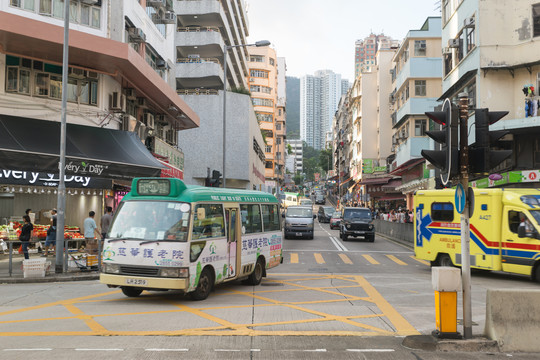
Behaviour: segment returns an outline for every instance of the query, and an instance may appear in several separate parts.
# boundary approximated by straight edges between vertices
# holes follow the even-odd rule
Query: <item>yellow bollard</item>
[[[436,329],[431,333],[438,338],[461,338],[461,334],[457,330],[457,292],[461,287],[461,276],[460,269],[451,267],[432,267],[432,284],[435,291]]]

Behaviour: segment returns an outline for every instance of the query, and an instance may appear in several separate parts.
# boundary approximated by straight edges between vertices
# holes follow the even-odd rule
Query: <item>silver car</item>
[[[282,216],[285,218],[284,227],[284,235],[285,239],[289,239],[291,237],[306,237],[309,239],[314,239],[314,220],[316,217],[311,206],[289,206],[286,211]]]

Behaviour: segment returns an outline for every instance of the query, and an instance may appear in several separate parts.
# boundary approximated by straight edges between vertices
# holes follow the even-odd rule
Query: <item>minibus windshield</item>
[[[187,241],[189,225],[189,217],[191,206],[187,203],[163,201],[127,201],[122,203],[116,213],[107,236],[108,239],[127,239],[153,241],[157,240],[180,241]]]

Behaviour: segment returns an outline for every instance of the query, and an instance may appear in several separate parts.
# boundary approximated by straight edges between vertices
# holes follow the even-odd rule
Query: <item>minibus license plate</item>
[[[126,280],[126,284],[129,285],[147,285],[147,280],[143,279],[135,279],[127,278]]]

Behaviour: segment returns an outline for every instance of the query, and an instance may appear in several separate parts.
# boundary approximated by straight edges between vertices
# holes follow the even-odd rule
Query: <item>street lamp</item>
[[[227,58],[228,50],[238,47],[242,47],[253,46],[260,47],[269,46],[271,43],[267,40],[256,41],[254,44],[227,45],[224,45],[223,53],[224,55],[223,65],[224,69],[223,100],[223,169],[222,173],[223,179],[223,188],[227,187],[226,186],[226,104],[227,82]]]

